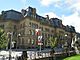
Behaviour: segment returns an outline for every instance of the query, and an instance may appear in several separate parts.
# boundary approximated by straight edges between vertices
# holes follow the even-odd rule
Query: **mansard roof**
[[[22,13],[11,9],[12,10],[2,11],[2,15],[1,13],[3,20],[21,20],[23,17]]]
[[[62,24],[62,20],[58,18],[51,18],[50,20],[48,16],[48,18],[41,16],[36,13],[36,8],[33,8],[29,6],[28,9],[29,9],[28,12],[25,8],[25,13],[27,14],[24,14],[26,16],[23,16],[24,11],[23,12],[19,12],[12,9],[10,10],[4,11],[3,10],[1,15],[4,21],[5,20],[14,20],[18,21],[23,19],[24,18],[28,17],[33,18],[39,21],[43,24],[49,25],[53,27],[60,28],[61,28],[69,32],[75,32],[75,27],[73,26],[67,26],[69,25],[65,26]]]

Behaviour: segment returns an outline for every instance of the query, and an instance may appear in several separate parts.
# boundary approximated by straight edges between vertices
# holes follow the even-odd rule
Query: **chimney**
[[[26,10],[22,9],[21,12],[23,16],[25,16],[27,12]]]
[[[49,15],[46,15],[46,19],[49,20]]]

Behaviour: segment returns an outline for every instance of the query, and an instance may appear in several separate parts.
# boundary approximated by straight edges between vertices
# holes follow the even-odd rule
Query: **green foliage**
[[[6,38],[7,38],[6,34],[3,29],[0,28],[0,49],[2,49],[6,48],[7,44],[7,42]]]
[[[76,55],[74,56],[68,57],[63,60],[80,60],[80,55]]]
[[[56,46],[57,40],[57,38],[55,36],[54,38],[52,37],[49,38],[50,42],[50,45],[52,48]]]

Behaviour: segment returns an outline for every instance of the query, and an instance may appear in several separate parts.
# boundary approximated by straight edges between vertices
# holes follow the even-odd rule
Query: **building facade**
[[[57,18],[53,18],[49,19],[48,15],[47,17],[43,17],[39,15],[36,13],[36,9],[31,7],[28,7],[28,10],[26,10],[22,9],[22,12],[18,12],[13,10],[5,11],[3,11],[0,17],[0,27],[2,27],[5,31],[6,33],[11,32],[13,32],[13,39],[16,43],[16,48],[24,49],[29,48],[33,48],[38,46],[38,36],[34,33],[36,33],[35,30],[36,29],[41,29],[41,33],[40,35],[42,36],[42,40],[40,41],[42,41],[42,45],[43,47],[50,46],[51,46],[51,41],[48,39],[51,37],[56,38],[54,37],[58,38],[56,39],[57,41],[56,46],[61,47],[65,44],[66,41],[68,44],[71,44],[72,40],[72,37],[73,39],[76,33],[75,28],[72,26],[65,26],[62,24],[62,20],[61,20]],[[68,36],[65,36],[66,35]]]

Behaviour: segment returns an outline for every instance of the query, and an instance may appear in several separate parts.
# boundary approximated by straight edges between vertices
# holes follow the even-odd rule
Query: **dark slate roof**
[[[61,20],[57,18],[51,18],[50,20],[52,25],[55,27],[60,28],[62,28],[63,24],[62,25],[62,20]]]
[[[19,14],[23,14],[20,12],[12,9],[10,10],[4,11],[7,12],[12,11],[18,13]]]
[[[21,20],[23,17],[22,13],[14,10],[10,10],[6,11],[2,11],[2,18],[5,20]]]
[[[78,35],[76,36],[80,38],[80,33],[77,32],[76,34]]]
[[[65,30],[69,32],[74,32],[75,34],[76,31],[74,26],[71,26],[67,25],[66,27],[65,25]]]

